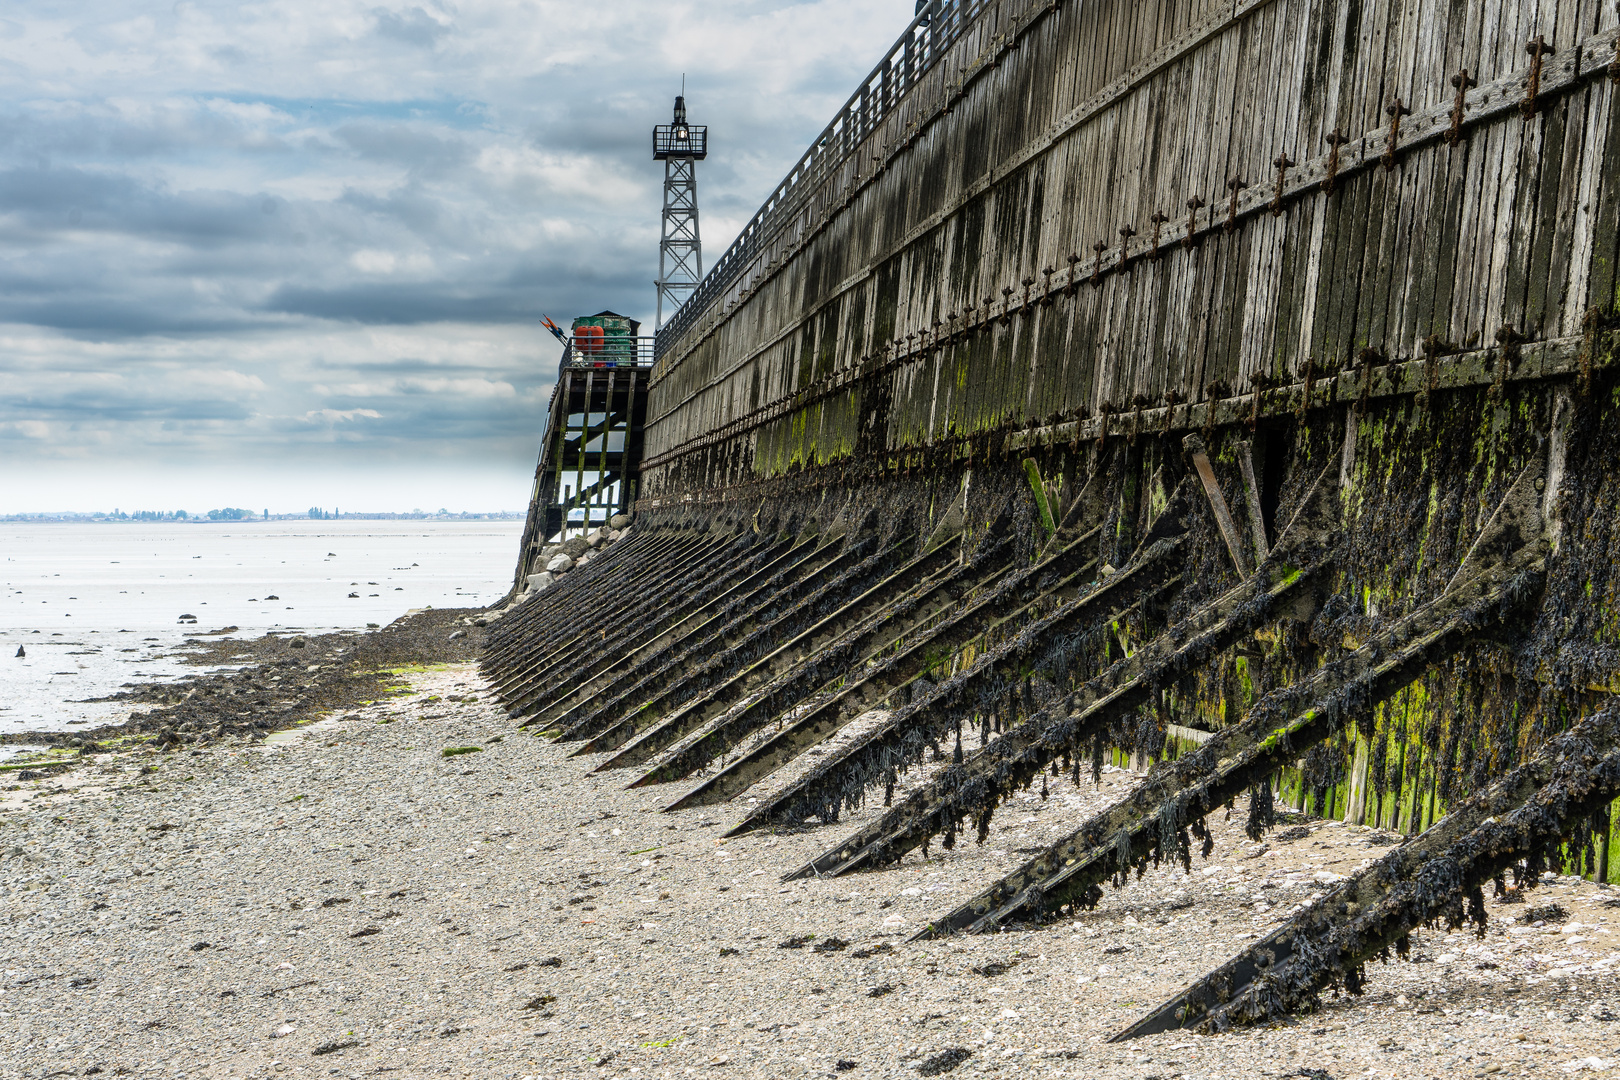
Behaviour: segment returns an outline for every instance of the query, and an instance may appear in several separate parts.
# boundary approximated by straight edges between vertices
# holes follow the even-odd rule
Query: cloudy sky
[[[536,324],[608,308],[651,319],[663,167],[651,159],[648,139],[686,76],[693,121],[711,125],[711,155],[698,176],[706,261],[711,263],[912,16],[913,0],[711,0],[707,3],[549,0],[172,2],[20,0],[0,7],[0,512],[246,506],[293,512],[315,504],[361,510],[522,508],[560,349]]]

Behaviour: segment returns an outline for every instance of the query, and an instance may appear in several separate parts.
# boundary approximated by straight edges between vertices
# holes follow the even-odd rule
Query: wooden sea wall
[[[802,469],[957,459],[1010,439],[1093,437],[1133,425],[1178,430],[1295,406],[1262,393],[1279,384],[1314,408],[1313,386],[1334,402],[1396,389],[1401,370],[1426,388],[1536,377],[1589,365],[1591,327],[1614,309],[1620,208],[1620,133],[1615,112],[1616,9],[1598,0],[1407,1],[1276,0],[1055,3],[982,3],[964,31],[870,123],[839,128],[840,149],[807,171],[793,202],[750,237],[748,264],[662,349],[650,391],[642,506],[683,498],[750,497],[760,483]]]

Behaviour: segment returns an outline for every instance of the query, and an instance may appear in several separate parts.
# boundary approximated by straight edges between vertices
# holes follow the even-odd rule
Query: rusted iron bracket
[[[1223,226],[1223,233],[1230,234],[1236,231],[1238,211],[1239,193],[1250,185],[1241,178],[1234,177],[1229,179],[1226,185],[1230,191],[1230,199],[1227,219]]]
[[[1464,112],[1467,106],[1467,91],[1477,85],[1477,80],[1470,76],[1468,69],[1464,68],[1450,78],[1450,83],[1456,90],[1451,114],[1451,125],[1445,136],[1446,145],[1454,147],[1461,141]]]
[[[1303,419],[1312,406],[1312,396],[1316,372],[1314,356],[1307,356],[1301,375],[1301,382],[1302,390],[1298,406],[1295,411],[1296,418]]]
[[[1273,216],[1281,216],[1284,212],[1283,200],[1285,187],[1287,169],[1297,164],[1285,152],[1278,155],[1273,164],[1277,170],[1277,176],[1274,196],[1270,205],[1270,209]]]
[[[1532,56],[1532,65],[1526,81],[1526,94],[1520,106],[1521,113],[1526,120],[1533,117],[1540,109],[1537,98],[1540,90],[1543,56],[1554,53],[1554,48],[1546,43],[1543,35],[1538,35],[1526,44],[1526,51]]]
[[[1330,148],[1326,172],[1321,188],[1324,194],[1330,195],[1334,193],[1339,169],[1341,148],[1353,140],[1337,127],[1325,138]]]
[[[1401,118],[1411,114],[1412,110],[1398,95],[1390,105],[1385,106],[1385,113],[1390,116],[1390,122],[1385,151],[1381,156],[1380,160],[1386,172],[1394,170],[1397,160],[1396,152],[1398,148]]]
[[[1206,205],[1202,198],[1194,196],[1188,199],[1186,203],[1188,210],[1188,220],[1186,234],[1183,240],[1183,247],[1190,249],[1195,245],[1197,229],[1196,224],[1196,211]]]
[[[1149,255],[1150,261],[1156,262],[1161,258],[1160,241],[1163,224],[1171,220],[1168,216],[1157,210],[1150,219],[1153,226],[1151,245]]]

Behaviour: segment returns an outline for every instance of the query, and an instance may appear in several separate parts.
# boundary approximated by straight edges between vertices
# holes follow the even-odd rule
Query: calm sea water
[[[257,637],[270,630],[321,632],[386,624],[413,608],[480,606],[502,598],[510,587],[522,521],[290,521],[254,523],[122,523],[0,524],[0,731],[53,730],[125,717],[128,708],[84,702],[130,682],[171,679],[192,671],[168,655],[187,633],[236,626],[237,637]],[[195,625],[180,624],[181,615],[195,615]]]

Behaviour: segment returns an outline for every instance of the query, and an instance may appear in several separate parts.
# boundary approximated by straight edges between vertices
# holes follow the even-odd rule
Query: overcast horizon
[[[711,126],[711,156],[698,167],[705,265],[712,263],[911,18],[913,0],[660,4],[308,3],[179,4],[14,5],[0,21],[0,146],[0,452],[5,458],[0,514],[244,506],[284,513],[340,504],[381,512],[440,505],[477,512],[525,507],[560,347],[537,323],[612,309],[651,324],[663,166],[650,158],[650,127],[666,120],[684,73],[693,122]]]

